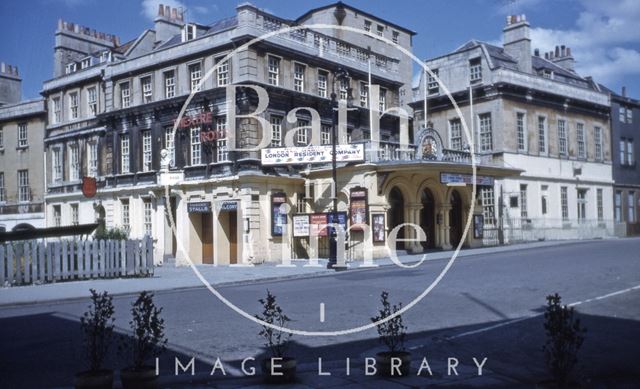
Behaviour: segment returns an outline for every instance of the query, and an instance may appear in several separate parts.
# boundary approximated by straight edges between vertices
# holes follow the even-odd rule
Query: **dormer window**
[[[88,68],[91,64],[91,60],[90,58],[86,58],[82,60],[81,65],[81,69],[83,69]]]
[[[482,80],[482,73],[481,60],[480,58],[476,58],[469,61],[469,66],[470,82],[478,82]]]
[[[66,74],[70,74],[71,73],[76,72],[77,68],[77,64],[75,63],[70,63],[66,65]]]
[[[182,41],[184,42],[189,41],[195,39],[196,35],[196,25],[194,24],[186,24],[183,29],[182,36]]]
[[[435,94],[439,93],[439,84],[435,77],[433,76],[438,76],[439,72],[438,69],[433,69],[430,71],[434,74],[427,73],[427,86],[428,94]]]
[[[109,51],[105,51],[100,54],[100,63],[102,63],[110,61],[111,56],[111,52]]]
[[[542,75],[544,78],[553,79],[553,71],[552,71],[548,69],[543,69],[542,74]]]
[[[370,32],[371,30],[371,25],[372,25],[371,21],[367,20],[365,20],[364,23],[364,29],[366,32]]]

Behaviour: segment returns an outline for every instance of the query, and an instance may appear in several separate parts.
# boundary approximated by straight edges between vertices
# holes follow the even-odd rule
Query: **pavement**
[[[547,295],[558,291],[564,302],[575,306],[582,323],[588,330],[574,378],[585,388],[636,388],[640,378],[637,362],[640,356],[640,238],[595,241],[543,242],[527,245],[466,250],[433,291],[402,316],[409,331],[405,347],[412,352],[412,376],[400,378],[381,378],[364,374],[364,361],[382,350],[374,328],[337,336],[330,334],[312,336],[294,335],[288,353],[298,359],[298,381],[292,387],[313,388],[500,387],[505,388],[520,387],[533,388],[548,377],[541,348],[544,341],[542,310]],[[156,291],[155,302],[163,308],[169,347],[159,360],[161,388],[255,388],[265,387],[259,375],[259,362],[265,355],[257,324],[239,315],[201,286]],[[385,265],[374,269],[337,272],[318,269],[319,274],[275,274],[271,276],[297,278],[248,281],[251,273],[217,288],[227,301],[249,313],[260,312],[258,301],[270,289],[291,320],[291,328],[309,331],[338,331],[364,325],[378,309],[380,290],[388,291],[393,302],[409,303],[436,279],[447,262],[445,253],[434,253],[427,262],[413,269]],[[83,369],[82,341],[77,321],[89,302],[85,298],[51,302],[0,307],[0,376],[6,388],[71,388],[74,373]],[[135,296],[123,294],[114,298],[118,336],[125,340],[130,339],[128,310]],[[104,365],[117,370],[127,365],[128,357],[112,349]],[[175,360],[185,365],[192,357],[195,362],[194,375],[174,373]],[[247,364],[258,369],[258,376],[248,377],[241,372],[241,361],[249,357],[257,359]],[[433,374],[416,375],[421,362],[426,358]],[[449,357],[459,361],[457,374],[448,372]],[[472,358],[487,360],[480,376]],[[224,366],[226,375],[212,369],[218,357]],[[318,375],[318,358],[322,358],[322,371],[332,375]],[[326,306],[325,321],[320,320],[319,307]],[[346,372],[347,357],[351,368]]]
[[[190,266],[181,266],[169,265],[156,267],[152,277],[136,278],[97,279],[5,287],[0,288],[0,307],[13,305],[32,304],[78,299],[85,299],[89,294],[90,287],[99,291],[107,291],[113,296],[139,293],[143,291],[164,291],[203,287],[205,283],[195,274],[194,267],[209,285],[217,287],[264,281],[272,281],[333,275],[335,270],[325,268],[328,261],[319,258],[317,267],[309,267],[306,260],[292,260],[292,267],[284,267],[271,263],[258,264],[253,267],[200,265]],[[581,242],[577,240],[560,240],[558,241],[545,241],[461,250],[456,259],[461,258],[520,250],[541,248]],[[437,251],[426,254],[426,261],[449,260],[456,251]],[[421,261],[425,254],[405,255],[398,255],[398,261],[403,264],[410,265]],[[398,266],[388,258],[381,258],[374,261],[376,266]],[[362,262],[349,262],[348,267],[352,270],[367,270],[361,267]]]

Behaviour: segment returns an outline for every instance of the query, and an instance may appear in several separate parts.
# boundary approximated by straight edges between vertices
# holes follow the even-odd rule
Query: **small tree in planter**
[[[113,370],[107,369],[103,369],[102,365],[107,354],[112,336],[114,327],[114,307],[112,302],[112,298],[106,291],[101,294],[97,293],[94,289],[91,289],[91,304],[88,311],[84,313],[80,320],[87,360],[89,365],[89,370],[77,374],[75,381],[75,388],[110,389],[113,384]]]
[[[584,341],[585,328],[581,326],[580,320],[574,316],[575,308],[561,305],[561,297],[557,294],[547,296],[547,304],[544,316],[544,326],[547,338],[546,342],[543,348],[547,365],[554,378],[555,385],[561,387],[565,387],[569,385],[569,378],[571,373],[577,362],[577,354]]]
[[[122,384],[125,389],[133,388],[138,389],[157,388],[158,384],[154,366],[145,365],[148,361],[160,355],[166,348],[167,340],[164,333],[164,320],[160,316],[162,309],[157,307],[153,301],[153,293],[142,291],[131,307],[132,319],[129,323],[133,333],[133,338],[130,344],[127,344],[123,349],[130,349],[132,358],[132,365],[122,370],[121,375]]]
[[[377,353],[376,358],[377,374],[385,376],[405,376],[409,374],[411,359],[411,354],[405,350],[404,344],[406,337],[407,326],[404,323],[401,314],[394,317],[381,323],[377,324],[377,330],[380,342],[387,346],[388,351]],[[384,320],[396,313],[402,308],[402,303],[392,305],[388,298],[389,294],[386,290],[381,293],[381,300],[382,306],[377,316],[371,318],[372,322],[376,323]]]
[[[297,362],[295,358],[286,356],[285,352],[291,338],[292,334],[269,326],[263,325],[259,335],[263,337],[265,341],[265,345],[270,354],[270,358],[263,360],[261,365],[263,373],[267,382],[276,383],[292,382],[295,379]],[[258,300],[263,307],[262,315],[254,316],[258,319],[274,326],[283,327],[290,321],[276,301],[276,297],[267,290],[267,298]]]

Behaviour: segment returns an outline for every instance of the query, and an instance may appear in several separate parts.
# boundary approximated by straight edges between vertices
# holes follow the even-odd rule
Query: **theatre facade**
[[[56,78],[45,83],[44,93],[51,114],[45,141],[47,153],[47,221],[64,224],[99,221],[109,228],[123,228],[133,237],[153,236],[157,261],[204,264],[260,263],[328,256],[329,225],[337,224],[347,231],[344,243],[347,259],[386,256],[396,249],[412,252],[482,245],[483,208],[473,197],[473,186],[493,186],[493,179],[520,174],[519,171],[478,160],[474,175],[471,152],[443,148],[442,129],[414,125],[410,108],[412,64],[396,47],[366,34],[378,30],[378,35],[410,51],[414,32],[339,2],[309,11],[294,21],[285,20],[247,4],[238,6],[236,15],[205,26],[186,22],[177,10],[161,6],[153,30],[147,30],[134,40],[120,45],[118,38],[61,21],[56,33]],[[277,35],[240,50],[235,50],[253,38],[290,26],[297,27],[321,23],[360,28],[361,32],[305,28]],[[333,212],[331,152],[334,132],[337,154],[337,213]],[[82,193],[82,186],[95,178],[97,193],[91,198]]]

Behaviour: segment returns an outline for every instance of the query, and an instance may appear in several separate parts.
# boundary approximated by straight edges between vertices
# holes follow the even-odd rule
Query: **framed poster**
[[[385,214],[372,214],[371,219],[372,217],[372,224],[373,242],[385,242]]]
[[[309,215],[309,236],[318,236],[320,237],[327,236],[327,227],[326,229],[327,221],[327,214],[322,213],[320,214],[313,214]]]
[[[287,207],[282,207],[282,205],[287,203],[287,198],[286,194],[282,193],[273,193],[271,197],[271,204],[272,226],[272,236],[282,236],[285,231],[287,222],[287,214],[285,208]]]
[[[331,225],[332,224],[338,224],[341,226],[342,230],[346,232],[347,228],[347,213],[345,212],[336,212],[335,214],[333,213],[328,213],[327,216],[327,224]],[[332,228],[331,226],[327,226],[328,234],[332,234],[333,233]],[[334,220],[334,215],[336,215],[338,220]]]
[[[368,222],[368,204],[367,202],[368,198],[367,193],[367,188],[352,188],[350,191],[350,202],[349,206],[350,216],[350,220],[351,226],[355,226],[369,223]],[[362,229],[357,227],[354,229]]]
[[[310,233],[310,221],[309,215],[295,215],[292,217],[293,231],[293,237],[308,237]]]
[[[484,216],[481,214],[475,214],[474,217],[474,239],[482,239],[483,237]]]

